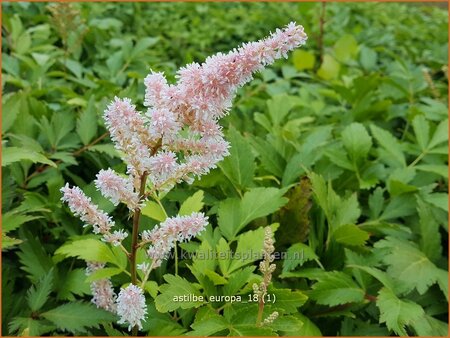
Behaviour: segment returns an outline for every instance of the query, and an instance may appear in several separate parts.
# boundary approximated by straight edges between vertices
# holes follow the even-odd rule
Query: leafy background
[[[173,276],[173,260],[154,273],[146,286],[149,316],[144,328],[147,335],[447,335],[448,291],[448,122],[447,118],[448,68],[448,18],[445,6],[385,3],[200,3],[56,4],[3,2],[2,35],[2,324],[2,335],[121,335],[126,332],[112,315],[89,305],[90,291],[82,259],[106,261],[109,267],[89,280],[111,276],[116,286],[127,282],[125,259],[98,241],[61,205],[59,188],[67,181],[82,187],[102,208],[127,223],[125,208],[115,207],[99,195],[92,182],[100,168],[125,169],[112,146],[100,114],[114,95],[132,97],[139,105],[143,100],[143,79],[150,69],[166,72],[173,81],[176,68],[261,37],[292,20],[302,23],[310,37],[306,46],[261,73],[237,94],[232,112],[223,122],[232,153],[217,169],[197,183],[176,187],[163,202],[172,215],[181,204],[184,212],[201,209],[210,216],[211,224],[202,237],[181,247],[187,252],[261,250],[263,237],[262,226],[272,224],[278,251],[287,251],[289,259],[278,260],[271,291],[279,299],[265,310],[278,310],[282,315],[271,326],[255,328],[257,304],[170,302],[173,295],[188,293],[207,295],[249,295],[252,283],[261,279],[253,260],[183,260],[179,276]],[[142,228],[151,228],[162,216],[156,205],[147,204]]]

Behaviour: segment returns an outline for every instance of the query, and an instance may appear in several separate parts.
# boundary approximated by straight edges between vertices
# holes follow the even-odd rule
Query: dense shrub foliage
[[[101,116],[112,96],[131,97],[136,102],[144,102],[143,79],[150,69],[165,72],[172,81],[177,68],[193,61],[202,62],[209,55],[230,50],[242,42],[260,39],[269,31],[293,21],[303,25],[309,37],[306,46],[258,74],[250,84],[240,89],[230,114],[221,121],[231,152],[211,173],[190,185],[183,183],[165,195],[161,205],[149,202],[142,210],[141,230],[150,230],[167,216],[203,211],[210,219],[206,230],[191,242],[179,244],[178,274],[172,257],[153,272],[145,286],[148,315],[142,331],[148,335],[447,335],[448,297],[448,96],[448,13],[440,7],[407,4],[219,3],[84,3],[80,4],[2,3],[2,93],[2,335],[128,335],[127,326],[118,324],[116,316],[92,305],[90,283],[109,277],[116,287],[129,284],[127,258],[120,250],[103,243],[62,205],[60,189],[66,181],[79,186],[123,227],[131,226],[125,205],[114,206],[97,191],[93,181],[98,171],[110,167],[122,174],[126,169],[112,144]],[[260,303],[253,298],[253,284],[262,285],[268,280],[269,254],[263,262],[267,272],[260,271],[258,258],[246,253],[268,251],[273,242],[266,237],[273,232],[275,267],[268,287],[263,319],[277,311],[278,316],[258,326]],[[86,277],[84,261],[100,261],[107,266]],[[132,239],[126,238],[124,246],[129,247]]]

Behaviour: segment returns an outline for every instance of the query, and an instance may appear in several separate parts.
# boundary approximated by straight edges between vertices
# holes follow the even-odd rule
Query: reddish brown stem
[[[137,285],[136,260],[136,254],[139,247],[138,244],[139,222],[140,222],[141,211],[139,207],[137,207],[134,212],[133,221],[132,237],[132,241],[130,255],[130,264],[131,284]],[[144,196],[145,192],[146,182],[148,174],[144,173],[140,179],[140,183],[139,198],[141,201]],[[138,327],[137,325],[132,328],[132,336],[137,336],[138,332]]]

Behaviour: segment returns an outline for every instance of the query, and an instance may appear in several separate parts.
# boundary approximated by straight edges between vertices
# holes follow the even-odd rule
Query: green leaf
[[[25,232],[25,234],[20,238],[24,241],[20,245],[20,250],[17,254],[19,257],[21,265],[21,269],[25,271],[33,282],[37,282],[41,277],[48,273],[54,264],[51,258],[45,250],[45,248],[37,238],[29,232]]]
[[[321,78],[325,80],[331,80],[337,78],[339,74],[340,70],[340,64],[331,56],[327,54],[323,56],[323,61],[320,67],[317,72],[317,75]]]
[[[290,315],[288,316],[282,316],[277,318],[273,323],[269,324],[270,328],[271,328],[276,331],[280,331],[284,333],[288,333],[289,336],[298,335],[301,331],[303,324],[303,322],[297,317]]]
[[[229,335],[232,336],[245,336],[243,337],[252,336],[273,336],[275,335],[272,329],[268,327],[258,327],[254,325],[256,324],[236,324],[236,325],[231,326]]]
[[[251,189],[244,195],[241,205],[241,216],[240,225],[238,231],[253,220],[270,214],[276,211],[287,203],[288,199],[284,197],[285,189],[267,188],[260,187]]]
[[[323,177],[315,173],[311,172],[309,176],[311,182],[314,195],[319,205],[323,210],[333,230],[343,225],[356,223],[361,213],[357,199],[356,192],[348,197],[349,198],[343,199],[335,193],[330,182],[327,186]]]
[[[350,264],[346,267],[354,268],[365,271],[365,272],[369,274],[375,278],[385,286],[391,290],[395,290],[395,287],[393,282],[391,278],[385,272],[373,267],[354,265],[355,264]]]
[[[440,144],[447,141],[449,133],[448,128],[448,119],[446,119],[439,123],[439,124],[434,133],[430,142],[428,145],[428,149],[433,149]]]
[[[227,279],[226,279],[214,271],[210,270],[211,269],[206,269],[205,271],[204,269],[204,274],[212,281],[214,285],[224,285],[228,283]]]
[[[449,199],[447,193],[434,193],[424,196],[424,200],[429,203],[447,212],[449,211],[448,208],[448,203]]]
[[[370,218],[373,219],[377,219],[381,213],[383,209],[384,203],[383,190],[381,187],[377,187],[369,197],[368,202],[368,203],[370,210]]]
[[[430,316],[426,314],[425,315],[413,322],[411,324],[415,331],[418,336],[441,336],[443,337],[448,336],[448,323],[441,321]]]
[[[295,291],[288,289],[289,288],[277,289],[270,286],[268,293],[273,295],[275,300],[273,306],[279,309],[283,309],[285,313],[298,313],[298,308],[305,304],[308,298],[303,292],[295,290]]]
[[[138,40],[135,45],[131,53],[130,57],[131,59],[135,58],[146,51],[149,50],[149,47],[153,46],[161,39],[158,37],[143,37]]]
[[[292,271],[298,266],[302,266],[305,262],[309,261],[314,260],[320,264],[318,260],[319,258],[311,247],[305,244],[301,243],[296,243],[289,248],[286,252],[286,257],[283,261],[283,272]]]
[[[36,320],[32,318],[28,317],[16,317],[10,321],[9,325],[9,329],[10,333],[18,331],[18,336],[42,336],[47,333],[55,329],[54,325],[48,325],[49,323],[44,320]]]
[[[412,291],[415,287],[420,294],[424,294],[432,284],[436,283],[438,279],[439,270],[428,258],[424,253],[407,241],[402,240],[391,237],[388,237],[384,240],[378,241],[374,246],[379,249],[387,249],[383,258],[384,263],[389,266],[387,273],[393,278],[402,282],[402,286],[406,292]]]
[[[279,177],[283,176],[284,169],[286,166],[286,162],[282,156],[278,152],[270,143],[258,137],[252,137],[252,144],[255,149],[259,154],[259,158],[263,167],[269,172]]]
[[[241,213],[241,201],[236,198],[229,198],[220,202],[218,209],[218,224],[222,234],[228,239],[231,240],[236,236],[238,232],[240,227]]]
[[[120,266],[120,264],[108,245],[104,243],[97,239],[90,238],[86,239],[77,240],[67,243],[62,246],[55,251],[55,255],[59,254],[68,257],[76,257],[83,260],[88,261],[107,262],[115,264]]]
[[[300,71],[309,69],[313,69],[315,64],[315,57],[313,53],[308,51],[302,50],[295,50],[292,55],[292,58],[295,68]]]
[[[154,281],[147,281],[145,284],[144,289],[155,299],[157,296],[159,288],[158,284]]]
[[[426,149],[428,145],[429,141],[429,124],[428,122],[423,115],[418,115],[413,119],[412,124],[417,142],[419,146],[422,151]]]
[[[2,236],[1,243],[2,251],[10,248],[23,242],[22,241],[22,240],[14,238],[11,237],[2,232]]]
[[[231,143],[230,155],[223,160],[219,165],[222,171],[229,180],[235,185],[241,189],[248,187],[252,184],[255,169],[254,156],[252,152],[251,147],[247,140],[234,128],[230,128],[228,138]]]
[[[303,325],[299,332],[296,333],[295,336],[312,337],[321,337],[322,335],[321,331],[320,330],[309,318],[304,315],[300,313],[298,313],[294,315],[301,320],[303,324]]]
[[[237,237],[237,246],[232,259],[230,265],[228,269],[228,274],[240,268],[257,260],[262,259],[262,254],[264,239],[264,229],[265,228],[261,227],[256,230],[251,230],[246,232],[242,234]]]
[[[444,165],[436,165],[428,164],[425,164],[421,165],[417,165],[413,168],[415,168],[421,171],[433,173],[439,175],[448,180],[448,166]]]
[[[407,195],[400,195],[392,197],[390,201],[379,218],[379,220],[386,220],[409,216],[415,213],[414,197]]]
[[[431,209],[427,204],[420,199],[417,199],[417,205],[418,205],[417,209],[419,217],[420,232],[421,238],[419,242],[420,248],[423,253],[432,261],[436,261],[440,258],[442,251],[441,241],[441,237],[439,231],[439,225],[435,218]]]
[[[357,42],[353,36],[348,34],[341,37],[340,37],[338,41],[335,43],[334,48],[335,55],[338,60],[342,62],[345,62],[357,55],[358,51],[358,46]]]
[[[43,155],[35,151],[28,149],[24,148],[12,147],[7,147],[2,149],[2,166],[7,166],[13,163],[21,161],[30,161],[34,163],[41,163],[49,165],[53,167],[57,167],[55,163],[47,158]]]
[[[330,272],[325,272],[318,277],[318,282],[312,286],[312,291],[308,292],[308,296],[319,304],[333,306],[349,303],[358,303],[363,301],[365,293],[347,274],[337,271]]]
[[[74,302],[65,304],[46,312],[45,312],[40,315],[55,324],[60,330],[69,331],[73,333],[81,333],[86,332],[86,329],[94,327],[98,329],[99,324],[115,320],[115,316],[111,313],[97,308],[92,304],[81,302]]]
[[[22,214],[16,209],[10,211],[3,214],[2,221],[2,229],[4,233],[7,233],[14,230],[18,228],[23,224],[33,220],[41,218],[43,216],[37,216],[26,214]]]
[[[345,245],[353,246],[357,246],[364,245],[369,238],[369,233],[361,229],[357,226],[353,224],[347,224],[338,227],[333,234],[334,239],[338,242]]]
[[[109,278],[116,275],[121,273],[123,270],[119,268],[103,268],[95,271],[86,278],[86,282],[90,283],[97,280],[102,279]]]
[[[95,136],[97,132],[97,116],[96,112],[95,99],[92,95],[86,108],[82,110],[82,112],[77,120],[76,127],[76,131],[84,145],[87,145]]]
[[[42,277],[35,286],[33,284],[27,292],[27,300],[30,308],[33,312],[37,311],[42,308],[42,307],[46,302],[52,290],[53,286],[53,270],[50,270],[47,274]]]
[[[439,269],[438,273],[437,274],[437,281],[439,286],[441,290],[444,294],[448,303],[448,280],[449,276],[447,271],[445,270]]]
[[[405,327],[411,325],[420,319],[425,313],[421,306],[408,300],[401,300],[390,290],[386,288],[382,288],[378,294],[376,304],[380,310],[380,323],[385,323],[389,330],[393,331],[397,334],[403,336],[408,336]]]
[[[218,213],[218,219],[219,227],[223,235],[229,240],[233,240],[238,233],[249,223],[255,219],[271,214],[287,203],[288,199],[284,197],[285,189],[269,188],[260,187],[251,189],[244,195],[242,200],[234,198],[223,201],[219,204]]]
[[[160,312],[165,312],[172,311],[179,308],[183,309],[187,309],[200,306],[204,303],[204,301],[189,299],[184,300],[176,297],[187,297],[194,296],[199,297],[201,295],[197,288],[191,283],[185,279],[179,276],[174,276],[167,273],[164,277],[168,284],[160,285],[160,295],[156,296],[155,303],[156,309]]]
[[[198,248],[195,253],[193,260],[192,269],[196,271],[200,274],[204,274],[207,270],[214,271],[216,262],[214,255],[214,251],[208,241],[204,240]]]
[[[378,57],[377,52],[372,49],[365,46],[361,46],[360,51],[360,62],[363,68],[367,70],[371,70],[375,69],[377,62]]]
[[[156,220],[160,222],[164,221],[166,218],[166,216],[165,212],[157,202],[148,200],[144,206],[141,210],[142,215],[144,215]]]
[[[396,165],[396,166],[405,167],[406,165],[405,157],[403,151],[403,147],[401,143],[389,132],[374,125],[371,125],[370,127],[372,134],[377,141],[384,150],[389,157],[390,162]]]
[[[190,215],[194,212],[198,212],[203,208],[204,204],[203,200],[204,196],[204,192],[201,190],[199,190],[185,200],[182,204],[179,210],[178,214],[182,216],[183,215]]]
[[[68,272],[64,277],[64,281],[59,285],[58,294],[58,299],[61,299],[73,301],[76,299],[74,295],[78,296],[82,296],[87,294],[91,294],[90,285],[86,281],[86,269],[75,269]]]
[[[2,130],[3,134],[7,132],[13,125],[17,118],[20,111],[24,110],[28,110],[27,95],[20,91],[7,96],[5,94],[3,97],[2,108],[3,112],[2,117]]]
[[[255,269],[255,266],[249,266],[244,268],[243,268],[236,271],[231,274],[228,279],[228,283],[224,286],[223,291],[224,295],[233,295],[237,294],[242,287],[249,281],[252,275],[252,273]]]
[[[366,158],[371,148],[372,144],[372,140],[366,129],[362,124],[358,123],[352,123],[343,130],[342,135],[342,141],[349,155],[350,159],[355,164],[362,160]]]
[[[196,321],[191,325],[192,331],[188,333],[188,335],[199,336],[209,336],[226,329],[229,327],[229,324],[224,317],[216,314],[200,321]]]
[[[266,101],[267,106],[268,108],[268,112],[274,125],[279,126],[283,120],[289,113],[291,109],[295,106],[297,102],[295,99],[295,97],[284,94],[280,94],[274,96],[270,99]]]
[[[227,242],[224,238],[220,238],[217,245],[216,244],[217,259],[220,270],[224,276],[228,276],[228,269],[230,265],[231,261],[230,253],[231,251],[229,246]]]

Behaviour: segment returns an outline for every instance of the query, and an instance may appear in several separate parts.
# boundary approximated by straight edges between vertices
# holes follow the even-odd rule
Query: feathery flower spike
[[[114,313],[116,312],[116,305],[115,303],[117,296],[114,291],[113,286],[109,278],[104,278],[92,282],[90,286],[93,297],[91,301],[94,304],[98,307]],[[103,268],[106,264],[95,262],[87,262],[86,275],[88,276],[98,270]]]
[[[142,329],[141,321],[145,321],[145,316],[147,313],[147,307],[145,301],[145,297],[142,289],[135,285],[131,284],[124,289],[122,288],[117,298],[117,313],[120,318],[118,322],[119,324],[123,324],[128,323],[129,325],[128,330],[131,331],[132,327],[137,325],[139,329]]]

